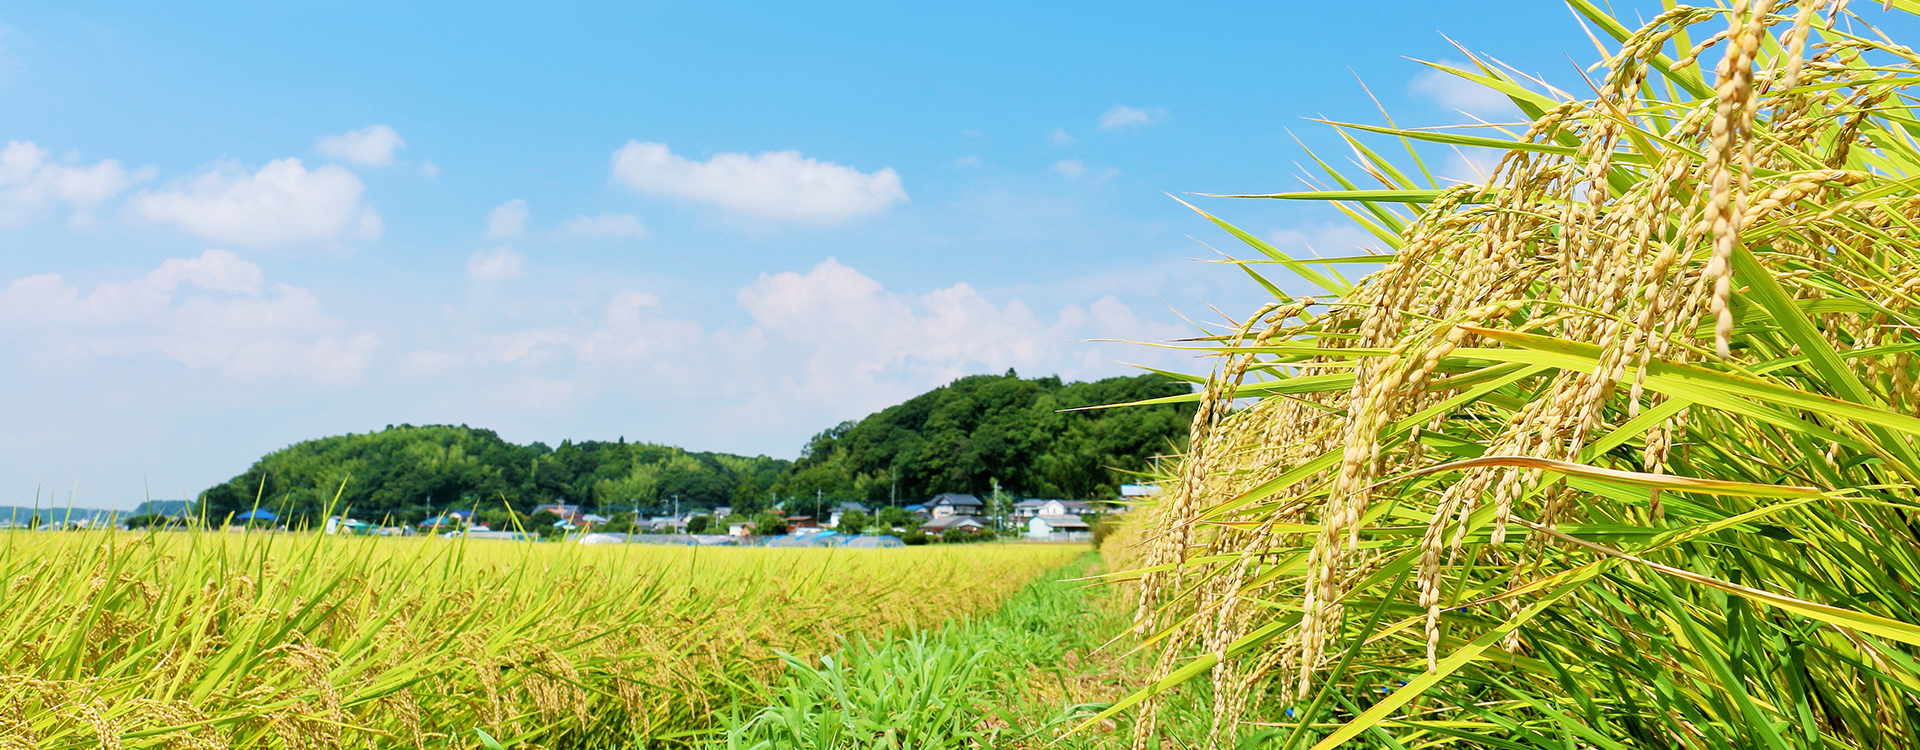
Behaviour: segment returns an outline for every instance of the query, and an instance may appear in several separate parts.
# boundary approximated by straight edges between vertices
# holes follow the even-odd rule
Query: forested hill
[[[784,496],[811,496],[819,489],[828,497],[925,499],[941,492],[988,493],[997,479],[1003,491],[1022,497],[1103,499],[1115,497],[1118,485],[1132,481],[1130,473],[1148,469],[1155,457],[1183,451],[1194,409],[1191,403],[1075,412],[1063,410],[1191,393],[1191,385],[1156,374],[1113,378],[1087,383],[1062,383],[1057,376],[1023,380],[1010,371],[1004,376],[969,376],[855,422],[846,422],[816,436],[774,488]]]
[[[1129,402],[1191,392],[1187,384],[1155,374],[1088,383],[1063,383],[1056,377],[1022,379],[1012,373],[966,377],[855,422],[843,423],[812,438],[799,461],[689,451],[669,446],[621,441],[517,445],[488,430],[459,426],[390,426],[381,431],[309,440],[266,455],[244,473],[200,495],[207,518],[219,519],[260,506],[288,520],[314,520],[332,503],[360,518],[415,522],[445,510],[510,506],[523,513],[544,502],[574,502],[609,515],[639,507],[656,512],[667,509],[676,495],[685,510],[729,505],[744,511],[766,507],[778,497],[918,501],[943,492],[988,493],[997,478],[1003,490],[1017,496],[1087,499],[1111,498],[1130,472],[1148,469],[1154,457],[1182,450],[1193,409],[1191,403],[1066,413],[1062,409]]]
[[[503,503],[523,513],[540,503],[567,502],[613,511],[676,496],[689,508],[760,499],[791,462],[771,458],[690,452],[676,447],[629,442],[563,442],[557,449],[538,442],[523,447],[506,441],[492,431],[461,426],[400,426],[365,434],[351,434],[306,441],[264,456],[243,474],[201,495],[210,519],[249,510],[255,502],[283,517],[316,518],[338,492],[337,506],[359,517],[414,522],[441,511],[472,508],[499,509]]]

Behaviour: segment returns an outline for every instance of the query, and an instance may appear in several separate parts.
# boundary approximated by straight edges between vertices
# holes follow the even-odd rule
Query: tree
[[[917,529],[920,524],[918,518],[912,513],[903,508],[892,506],[885,506],[878,510],[875,517],[876,525],[885,529]]]
[[[554,525],[564,519],[552,511],[542,510],[529,517],[526,530],[537,534],[544,539],[564,534],[563,530]]]
[[[1010,495],[1098,500],[1114,497],[1131,476],[1152,470],[1157,457],[1182,452],[1194,409],[1188,402],[1111,409],[1081,409],[1191,394],[1192,384],[1155,374],[1085,383],[1064,383],[1057,377],[1023,379],[1012,374],[968,376],[855,422],[843,423],[812,437],[800,457],[772,486],[780,494],[805,497],[817,493],[833,499],[884,500],[930,497],[943,491],[988,495],[997,477]]]
[[[713,525],[715,520],[713,516],[705,514],[695,515],[688,519],[686,530],[690,534],[702,534],[709,533],[709,528]]]
[[[538,505],[559,502],[581,504],[607,515],[676,494],[691,509],[725,504],[737,489],[751,482],[770,485],[791,463],[766,457],[692,452],[670,446],[631,442],[565,441],[556,449],[538,442],[522,446],[507,442],[489,430],[447,425],[424,426],[398,425],[375,432],[334,436],[305,441],[262,457],[245,472],[201,493],[195,512],[215,521],[258,507],[271,510],[292,527],[322,524],[326,516],[351,507],[356,516],[411,522],[456,509],[481,511],[506,506],[525,515]]]
[[[788,527],[786,520],[783,516],[770,512],[762,512],[753,516],[752,522],[755,528],[755,533],[759,535],[778,535],[787,533]]]
[[[596,531],[608,533],[630,534],[638,532],[638,525],[634,513],[618,513],[612,516],[608,522],[601,524],[595,528]]]
[[[841,514],[836,530],[842,533],[850,535],[858,535],[872,523],[872,517],[864,511],[856,510],[849,510]]]
[[[161,515],[144,514],[130,516],[123,520],[128,529],[142,529],[152,526],[165,526],[168,522],[168,517]]]

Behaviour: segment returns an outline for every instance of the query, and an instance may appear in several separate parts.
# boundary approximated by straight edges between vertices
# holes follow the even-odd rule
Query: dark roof
[[[945,493],[936,497],[925,505],[929,506],[942,505],[962,506],[966,505],[977,506],[984,505],[979,499],[969,494]]]
[[[956,526],[969,525],[985,528],[986,524],[980,519],[974,516],[954,515],[935,519],[923,525],[921,528],[938,531],[943,531]]]

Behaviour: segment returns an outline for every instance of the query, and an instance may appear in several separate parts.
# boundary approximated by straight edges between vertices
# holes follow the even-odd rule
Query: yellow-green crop
[[[695,744],[739,698],[756,698],[780,666],[775,650],[806,654],[835,648],[843,635],[936,624],[950,617],[989,610],[1037,574],[1065,563],[1079,550],[1044,546],[929,547],[885,550],[688,548],[346,537],[290,534],[13,532],[0,535],[0,747],[475,747],[479,728],[509,746],[592,747]]]

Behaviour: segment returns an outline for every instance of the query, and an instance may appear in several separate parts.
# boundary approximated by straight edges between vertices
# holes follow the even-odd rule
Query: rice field
[[[758,705],[782,667],[779,651],[804,656],[829,651],[856,635],[936,626],[951,618],[992,611],[1029,581],[1083,553],[1083,549],[1040,545],[980,545],[882,550],[689,548],[164,531],[0,533],[0,579],[6,591],[0,630],[0,748],[482,747],[481,731],[507,747],[667,747],[708,745],[722,715],[736,705]]]

